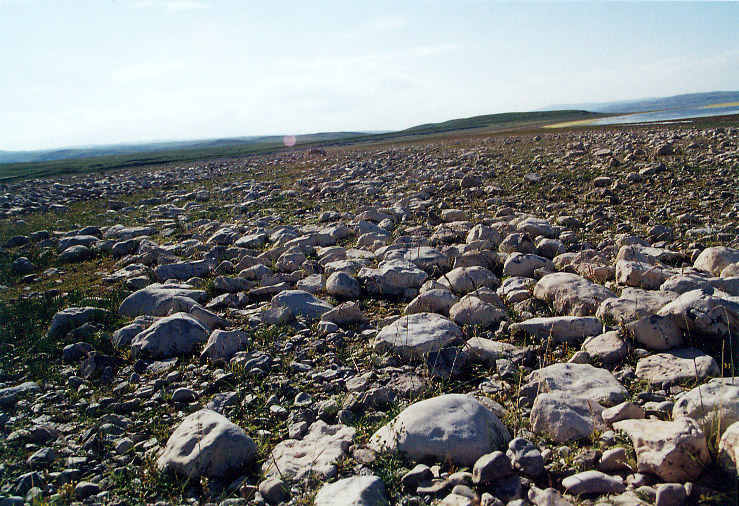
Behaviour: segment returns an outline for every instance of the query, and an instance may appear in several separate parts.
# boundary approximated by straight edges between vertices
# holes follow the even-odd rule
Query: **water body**
[[[723,107],[706,107],[683,109],[671,109],[609,117],[595,120],[588,124],[599,125],[626,124],[659,122],[683,120],[693,118],[729,115],[739,115],[739,105],[733,104]]]

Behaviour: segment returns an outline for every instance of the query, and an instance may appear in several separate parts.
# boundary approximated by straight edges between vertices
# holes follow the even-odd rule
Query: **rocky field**
[[[686,125],[450,138],[406,144],[303,150],[190,165],[1,184],[0,188],[0,506],[30,504],[404,505],[511,506],[736,504],[739,446],[739,262],[739,128]]]

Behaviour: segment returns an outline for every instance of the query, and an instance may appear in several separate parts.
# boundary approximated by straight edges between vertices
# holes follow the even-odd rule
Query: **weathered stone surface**
[[[678,324],[675,316],[669,314],[665,316],[655,314],[641,318],[626,325],[627,330],[634,336],[635,340],[650,350],[661,351],[667,350],[679,347],[683,342],[683,333]]]
[[[447,394],[418,402],[413,404],[400,413],[395,419],[376,432],[370,440],[370,446],[377,451],[399,451],[411,460],[420,460],[430,457],[443,461],[447,459],[462,465],[472,465],[482,456],[495,450],[504,448],[511,439],[508,430],[491,410],[473,397],[460,394]]]
[[[683,482],[696,479],[702,472],[704,467],[711,461],[704,434],[696,422],[689,418],[682,418],[674,421],[648,420],[624,420],[613,424],[614,429],[626,432],[632,440],[636,451],[638,472],[654,473],[667,482]]]
[[[587,336],[593,336],[601,334],[603,327],[600,321],[594,317],[568,316],[560,316],[558,317],[540,317],[530,319],[511,325],[511,330],[524,332],[529,335],[534,336],[540,339],[546,339],[551,338],[557,343],[572,343],[584,340]]]
[[[474,266],[472,267],[459,267],[442,276],[438,281],[443,285],[456,294],[463,295],[482,287],[487,287],[492,288],[498,285],[499,281],[495,274],[483,267]]]
[[[720,372],[717,362],[709,355],[695,348],[680,348],[646,357],[637,362],[636,373],[637,377],[648,381],[653,384],[661,384],[665,382],[674,383],[690,379],[697,379],[701,380],[709,376],[717,376]]]
[[[321,317],[321,321],[326,321],[334,323],[339,326],[355,324],[361,324],[366,323],[368,319],[356,303],[351,301],[342,303],[331,310],[325,313]]]
[[[325,313],[333,309],[333,306],[329,303],[320,299],[309,293],[301,290],[285,290],[272,297],[271,306],[263,315],[263,320],[269,323],[285,323],[299,317],[309,320],[317,320]]]
[[[353,477],[342,479],[332,483],[323,485],[316,495],[313,502],[314,506],[388,506],[390,503],[386,500],[384,484],[380,478],[376,476],[353,476]]]
[[[477,459],[473,467],[472,478],[474,484],[483,484],[492,482],[509,475],[513,473],[513,468],[509,457],[504,453],[500,451],[494,451],[494,452],[484,455]]]
[[[509,255],[504,264],[503,271],[503,276],[516,276],[532,278],[535,270],[542,268],[553,270],[554,266],[551,260],[534,254],[513,253]]]
[[[452,320],[459,325],[463,326],[467,325],[485,328],[493,326],[508,319],[507,313],[498,307],[470,294],[465,296],[453,306],[449,309],[449,315]]]
[[[657,314],[664,316],[672,315],[680,329],[689,332],[696,332],[716,337],[727,337],[739,327],[739,298],[728,296],[712,289],[692,290],[681,295],[676,299],[663,307]]]
[[[531,427],[534,432],[539,433],[556,442],[561,443],[572,440],[591,438],[594,430],[603,430],[605,426],[601,416],[603,407],[595,401],[583,398],[575,397],[565,393],[550,394],[541,392],[536,398],[530,414]]]
[[[121,316],[135,317],[141,315],[166,316],[173,310],[181,310],[188,311],[195,302],[204,302],[207,296],[204,291],[196,290],[190,285],[175,285],[153,284],[145,288],[137,291],[127,297],[121,304],[118,311]],[[188,299],[192,301],[186,309],[188,301],[182,299]]]
[[[255,457],[257,450],[256,444],[243,430],[218,413],[205,409],[189,415],[169,438],[162,454],[157,461],[157,466],[161,471],[170,470],[194,480],[202,476],[214,478],[223,478],[240,470]]]
[[[228,360],[237,352],[243,350],[249,342],[249,337],[245,332],[237,330],[231,331],[216,330],[211,333],[201,355],[201,361],[208,360],[214,362],[220,360]]]
[[[720,439],[719,446],[719,462],[726,468],[732,470],[737,474],[739,467],[739,422],[735,422],[724,431]]]
[[[526,383],[521,388],[520,395],[533,401],[539,393],[567,393],[574,396],[592,400],[606,406],[614,405],[624,400],[628,395],[628,391],[615,378],[609,371],[584,364],[558,363],[532,372],[526,379]]]
[[[40,392],[40,387],[36,382],[28,381],[16,386],[0,388],[0,407],[6,408],[15,404],[20,397],[32,393]]]
[[[527,350],[508,343],[501,342],[481,337],[475,336],[467,340],[466,348],[469,352],[470,359],[477,362],[485,362],[489,364],[495,364],[495,361],[500,358],[507,359],[517,362],[523,360],[527,353]]]
[[[186,313],[180,312],[161,319],[134,337],[131,343],[131,352],[133,356],[142,355],[158,359],[174,357],[194,352],[198,345],[206,342],[211,333],[210,329],[197,319]]]
[[[739,262],[739,249],[730,248],[723,246],[716,246],[707,248],[701,252],[694,262],[694,267],[708,272],[715,276],[719,276],[724,268],[733,263]]]
[[[404,311],[407,314],[411,314],[425,312],[437,313],[448,316],[450,308],[459,301],[459,297],[455,295],[449,290],[445,288],[443,289],[432,289],[421,293],[408,304]]]
[[[50,338],[58,338],[62,337],[71,331],[87,323],[99,320],[104,317],[107,312],[103,309],[91,307],[71,307],[58,312],[53,317],[49,328],[47,332]]]
[[[582,349],[587,352],[591,358],[595,358],[604,364],[608,364],[618,362],[628,355],[628,347],[624,341],[619,335],[619,331],[611,331],[595,336],[589,337],[583,342]]]
[[[331,295],[336,297],[353,299],[358,297],[361,292],[361,286],[357,280],[344,272],[339,271],[331,274],[326,281],[326,291]]]
[[[312,423],[307,433],[301,440],[289,439],[284,440],[277,444],[262,467],[264,474],[268,477],[277,477],[298,480],[314,475],[322,479],[330,479],[336,475],[339,462],[344,458],[356,431],[353,427],[341,425],[327,425],[322,419]]]
[[[612,291],[575,274],[565,273],[554,273],[542,277],[534,287],[534,296],[552,304],[558,312],[574,316],[585,316],[594,315],[602,302],[616,296]]]
[[[399,354],[408,358],[419,358],[428,353],[438,351],[448,344],[463,338],[463,332],[456,324],[447,318],[433,313],[417,313],[401,317],[393,323],[383,328],[376,337],[374,346],[375,350],[381,353],[388,351]]]
[[[650,291],[637,288],[625,287],[622,291],[620,297],[607,299],[601,303],[596,313],[596,317],[602,321],[612,321],[616,324],[625,324],[651,315],[657,313],[660,309],[679,296],[675,292],[669,291]]]
[[[562,481],[562,484],[569,494],[577,495],[613,493],[621,493],[626,490],[626,486],[621,478],[617,476],[611,476],[595,470],[591,470],[582,472],[569,476]]]
[[[429,276],[414,264],[406,260],[389,260],[380,263],[377,269],[363,268],[358,272],[358,278],[366,290],[371,294],[397,296],[405,296],[406,290],[419,288]]]
[[[731,425],[739,420],[739,378],[715,378],[702,385],[698,386],[678,397],[672,411],[673,418],[689,417],[697,421],[705,433],[711,435],[716,434],[720,435]]]
[[[198,261],[194,261],[161,265],[153,271],[158,281],[162,282],[171,279],[185,281],[194,277],[203,277],[212,271],[213,265],[210,260],[202,260]]]
[[[617,260],[615,274],[617,283],[623,285],[651,290],[657,290],[672,273],[668,270],[660,267],[656,265],[646,264],[642,262],[625,260]]]

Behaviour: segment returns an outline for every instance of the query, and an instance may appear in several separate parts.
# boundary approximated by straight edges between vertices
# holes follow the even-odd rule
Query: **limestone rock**
[[[180,312],[159,320],[147,329],[134,337],[131,343],[131,352],[134,357],[142,355],[158,359],[167,358],[192,353],[198,345],[206,342],[211,333],[210,329],[197,319],[186,313]]]
[[[739,422],[735,422],[724,431],[719,443],[719,462],[726,468],[732,470],[737,474],[739,467]]]
[[[412,404],[398,415],[394,420],[377,431],[370,440],[370,446],[377,451],[399,451],[411,460],[421,460],[429,457],[443,461],[448,459],[458,464],[472,466],[480,457],[497,449],[503,449],[510,439],[508,430],[491,410],[473,397],[461,394],[446,394]]]
[[[102,319],[107,312],[103,309],[91,307],[71,307],[58,312],[53,316],[48,332],[48,336],[55,339],[63,337],[69,332],[87,323]]]
[[[651,315],[656,313],[667,304],[677,298],[677,294],[671,291],[650,291],[637,288],[625,287],[622,291],[620,297],[607,299],[601,303],[596,313],[596,317],[602,321],[612,320],[616,324],[625,324]]]
[[[405,296],[406,290],[419,288],[427,279],[428,275],[414,264],[406,260],[389,260],[380,263],[377,269],[363,268],[358,272],[358,278],[362,283],[365,289],[371,294],[397,296]]]
[[[157,461],[157,467],[163,471],[168,470],[176,472],[192,479],[197,479],[203,476],[214,478],[223,478],[240,470],[255,457],[257,450],[256,444],[243,430],[218,413],[205,409],[196,412],[186,417],[169,439],[162,454]]]
[[[719,276],[724,268],[733,263],[739,262],[739,249],[730,248],[723,246],[716,246],[707,248],[701,252],[694,262],[694,267],[708,272],[715,276]]]
[[[676,320],[676,317],[670,314],[664,316],[656,314],[641,318],[626,325],[627,330],[634,336],[635,340],[643,345],[649,350],[662,351],[672,349],[680,346],[683,341],[683,333]]]
[[[678,397],[672,411],[673,418],[688,417],[696,420],[706,434],[712,435],[716,434],[720,435],[731,425],[739,421],[739,378],[715,378],[702,385],[698,386]]]
[[[353,427],[342,425],[327,425],[322,419],[312,423],[307,433],[301,440],[289,439],[283,440],[275,446],[262,468],[266,477],[280,477],[284,479],[300,480],[315,475],[322,479],[330,479],[336,475],[338,463],[344,458],[356,431]]]
[[[610,331],[599,335],[590,337],[585,340],[582,346],[582,350],[587,351],[591,358],[595,358],[604,364],[608,364],[618,362],[628,355],[628,348],[626,344],[619,335],[618,331]]]
[[[333,309],[333,306],[327,302],[322,300],[307,292],[300,290],[284,290],[273,297],[271,301],[271,306],[264,314],[263,320],[269,323],[277,323],[277,321],[272,321],[273,315],[278,314],[281,323],[285,323],[299,317],[305,318],[310,321],[319,319],[325,313]]]
[[[134,317],[142,315],[159,316],[166,316],[174,309],[181,311],[188,311],[195,302],[204,302],[207,296],[206,292],[194,289],[189,285],[153,284],[145,288],[137,291],[127,297],[121,304],[118,311],[120,315]],[[181,299],[190,299],[189,307],[185,308],[187,301]]]
[[[507,313],[496,306],[480,299],[480,298],[470,294],[465,296],[458,302],[450,308],[449,313],[450,318],[457,324],[463,326],[467,325],[485,328],[493,326],[508,319]]]
[[[409,358],[420,358],[425,354],[438,351],[448,344],[463,338],[463,332],[456,324],[447,318],[433,313],[417,313],[401,317],[393,323],[383,328],[376,337],[374,346],[376,351],[383,353],[387,351],[391,351]]]
[[[593,317],[569,316],[561,316],[557,317],[539,317],[530,319],[511,325],[511,331],[522,331],[529,335],[545,340],[549,338],[553,339],[557,344],[578,342],[583,340],[587,337],[601,334],[602,330],[602,324],[597,318]]]
[[[237,330],[231,331],[215,330],[209,337],[207,342],[201,354],[201,361],[208,360],[215,362],[219,360],[228,360],[237,352],[243,350],[249,342],[249,337],[245,332]]]
[[[626,490],[626,486],[621,478],[617,476],[611,476],[595,470],[591,470],[582,472],[569,476],[562,481],[562,485],[566,489],[568,493],[575,495],[592,494],[602,494],[621,493]]]
[[[408,304],[404,311],[407,314],[411,314],[424,312],[437,313],[448,316],[450,308],[459,301],[459,297],[455,295],[449,290],[445,288],[443,289],[432,289],[421,293]]]
[[[697,379],[701,380],[709,376],[716,376],[721,372],[714,358],[695,348],[680,348],[646,357],[637,362],[636,373],[637,377],[648,381],[653,384],[660,384],[667,382],[674,384],[689,379]]]
[[[539,393],[567,393],[573,396],[589,399],[605,406],[612,406],[624,400],[628,395],[628,391],[615,378],[609,371],[586,364],[557,363],[534,371],[526,378],[526,383],[521,387],[520,395],[533,401]]]
[[[654,473],[667,482],[683,482],[696,479],[702,472],[705,465],[711,461],[704,434],[695,420],[688,418],[682,418],[674,421],[648,420],[624,420],[613,424],[614,429],[626,432],[632,440],[636,451],[638,472]]]
[[[536,398],[530,414],[531,427],[534,432],[539,433],[556,442],[561,443],[572,440],[592,438],[594,430],[603,430],[605,426],[601,416],[603,409],[597,402],[588,399],[571,396],[565,393],[550,394],[541,392]]]
[[[739,327],[739,298],[726,295],[720,296],[720,292],[710,289],[703,290],[692,290],[681,295],[676,299],[663,307],[657,314],[664,316],[671,315],[675,316],[675,321],[682,330],[689,332],[696,332],[717,337],[727,337]]]
[[[456,294],[463,295],[482,287],[486,287],[493,288],[499,284],[498,278],[490,271],[483,267],[474,266],[472,267],[459,267],[442,276],[439,280],[440,283]]]
[[[560,272],[543,276],[534,287],[534,296],[552,304],[558,312],[574,316],[585,316],[594,315],[602,302],[616,296],[611,290],[596,284],[578,275]]]
[[[316,495],[313,502],[314,506],[390,506],[386,498],[384,484],[381,479],[376,476],[353,476],[353,477],[342,479],[330,484],[328,483],[323,485]]]

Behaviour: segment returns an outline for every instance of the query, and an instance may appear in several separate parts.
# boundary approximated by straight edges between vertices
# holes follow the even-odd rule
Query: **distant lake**
[[[716,106],[680,109],[672,109],[608,117],[591,121],[589,124],[598,125],[626,124],[652,122],[673,121],[693,118],[739,114],[739,104],[729,104],[725,106]]]

